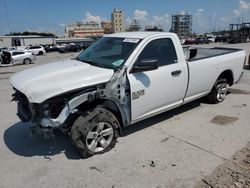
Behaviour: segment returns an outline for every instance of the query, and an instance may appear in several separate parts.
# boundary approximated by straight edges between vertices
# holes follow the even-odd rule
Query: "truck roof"
[[[173,35],[173,33],[165,32],[122,32],[120,33],[116,33],[105,36],[106,37],[112,37],[127,38],[132,38],[143,39],[149,37],[149,36],[160,35],[164,34]]]

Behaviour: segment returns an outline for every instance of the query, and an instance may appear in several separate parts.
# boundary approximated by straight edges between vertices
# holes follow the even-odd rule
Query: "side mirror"
[[[130,73],[134,73],[148,71],[154,70],[158,69],[159,65],[159,63],[157,59],[146,59],[148,60],[144,59],[146,60],[141,60],[139,64],[134,66],[133,67],[130,72]]]

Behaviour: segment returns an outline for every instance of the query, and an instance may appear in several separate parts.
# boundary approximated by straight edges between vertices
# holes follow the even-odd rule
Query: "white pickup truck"
[[[160,32],[131,32],[113,34],[105,36],[92,45],[73,59],[39,66],[15,74],[11,77],[10,82],[14,89],[13,100],[17,101],[18,107],[18,115],[23,122],[29,122],[31,129],[53,134],[52,129],[58,128],[71,136],[73,142],[84,158],[92,155],[108,151],[114,147],[122,128],[155,115],[180,106],[186,103],[205,96],[210,103],[219,103],[225,99],[229,87],[238,82],[243,72],[243,67],[246,56],[245,52],[239,49],[217,48],[200,48],[182,47],[176,34]]]

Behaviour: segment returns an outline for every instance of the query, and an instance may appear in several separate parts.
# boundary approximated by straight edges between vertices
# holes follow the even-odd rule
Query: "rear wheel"
[[[42,55],[45,53],[43,51],[38,51],[40,52],[37,54]]]
[[[219,78],[221,79],[218,79],[215,85],[214,85],[212,90],[207,97],[207,101],[212,104],[216,104],[224,101],[224,100],[226,96],[228,91],[228,87],[227,80],[223,78]]]
[[[26,64],[30,64],[31,63],[31,59],[27,58],[25,59],[24,59],[23,63]]]
[[[88,111],[79,116],[72,126],[71,131],[71,137],[74,144],[79,151],[81,156],[85,158],[97,154],[103,153],[108,151],[112,149],[115,145],[117,141],[118,133],[119,122],[112,112],[106,109],[101,107],[96,108]]]

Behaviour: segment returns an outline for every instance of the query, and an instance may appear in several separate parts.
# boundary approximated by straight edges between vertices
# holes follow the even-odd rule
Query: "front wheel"
[[[227,80],[223,78],[219,79],[218,79],[215,85],[214,85],[212,90],[207,97],[207,101],[212,104],[216,104],[224,101],[228,91],[228,87]]]
[[[118,133],[119,122],[113,113],[106,109],[101,107],[96,107],[96,108],[83,113],[84,114],[80,115],[74,123],[71,129],[71,137],[74,144],[79,151],[81,156],[85,158],[97,154],[103,153],[108,151],[112,149],[115,145],[117,141]]]

